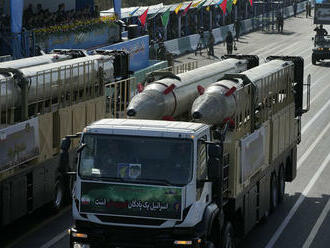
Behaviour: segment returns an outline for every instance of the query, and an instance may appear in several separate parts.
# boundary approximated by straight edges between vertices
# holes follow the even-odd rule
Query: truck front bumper
[[[315,50],[313,52],[313,56],[317,59],[330,59],[330,50],[321,51]]]
[[[189,230],[164,229],[158,230],[143,228],[130,228],[101,226],[93,224],[91,227],[74,227],[70,229],[70,248],[98,248],[96,247],[113,248],[117,247],[124,248],[163,248],[198,248],[205,247],[203,244],[203,240]]]

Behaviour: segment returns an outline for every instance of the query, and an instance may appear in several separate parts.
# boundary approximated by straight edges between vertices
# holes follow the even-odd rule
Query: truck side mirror
[[[222,149],[220,145],[212,143],[209,143],[208,146],[208,179],[212,181],[219,181],[220,177],[221,179],[221,174],[222,170],[221,169]]]
[[[71,144],[71,139],[68,137],[66,137],[62,139],[61,144],[61,150],[66,151],[64,152],[68,152],[69,149]]]
[[[209,158],[219,158],[219,160],[222,156],[222,150],[220,145],[218,144],[213,143],[209,143],[208,146],[208,152]]]
[[[209,158],[208,163],[208,179],[211,181],[219,181],[220,177],[220,173],[221,163],[219,158],[215,158],[215,157],[213,158]]]

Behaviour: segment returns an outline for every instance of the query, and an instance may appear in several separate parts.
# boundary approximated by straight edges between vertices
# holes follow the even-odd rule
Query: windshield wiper
[[[97,176],[93,177],[89,176],[87,177],[85,176],[81,178],[83,179],[92,180],[102,181],[100,180],[109,181],[115,181],[125,183],[149,183],[161,185],[170,186],[181,186],[184,184],[176,184],[172,183],[167,180],[163,179],[144,179],[146,178],[140,179],[121,178],[115,177]]]
[[[168,181],[169,180],[161,179],[147,179],[144,178],[140,179],[131,179],[130,181],[134,182],[147,183],[159,184],[169,186],[177,186],[177,184],[174,184]]]
[[[125,181],[121,178],[114,177],[98,176],[81,176],[82,179],[87,180],[93,180],[100,181],[104,180],[105,181],[111,181],[111,180],[119,182],[123,182]]]

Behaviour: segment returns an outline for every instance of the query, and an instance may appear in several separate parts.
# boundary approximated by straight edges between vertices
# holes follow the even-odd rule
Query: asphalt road
[[[330,148],[330,69],[330,62],[315,66],[311,64],[311,50],[313,46],[312,38],[314,34],[313,30],[312,19],[306,19],[304,14],[284,21],[284,34],[279,34],[275,32],[256,32],[243,36],[237,44],[238,48],[237,53],[258,55],[262,60],[270,55],[302,56],[305,60],[305,79],[308,74],[312,74],[311,103],[311,110],[302,117],[302,141],[298,149],[298,174],[294,182],[286,184],[286,191],[285,200],[273,214],[269,216],[266,222],[258,225],[251,231],[243,241],[240,247],[244,248],[297,247],[309,248],[307,247],[319,248],[330,247]],[[49,216],[39,217],[38,224],[25,224],[17,229],[12,227],[7,230],[10,234],[11,245],[6,246],[13,248],[33,248],[40,247],[44,248],[69,247],[67,231],[72,221],[69,207],[56,216]],[[208,58],[205,51],[202,56],[190,54],[177,58],[175,62],[185,62],[198,60],[199,66],[215,62],[225,53],[225,48],[222,43],[215,47],[215,58]]]

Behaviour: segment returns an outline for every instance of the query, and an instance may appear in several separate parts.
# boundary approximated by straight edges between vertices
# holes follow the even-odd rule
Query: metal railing
[[[106,110],[106,114],[105,112],[106,117],[111,118],[125,118],[126,116],[126,110],[130,100],[136,93],[137,95],[136,85],[136,81],[134,77],[131,78],[115,82],[110,82],[112,83],[105,84],[105,92]]]
[[[138,92],[136,78],[132,77],[132,78],[105,84],[105,99],[106,111],[105,116],[108,118],[126,118],[126,111],[130,101]],[[166,71],[171,72],[175,74],[183,73],[198,68],[198,61],[188,63],[176,65],[173,67],[169,67],[162,69],[154,71],[155,72],[162,72]]]
[[[25,120],[38,114],[43,114],[64,107],[68,106],[104,95],[104,81],[102,63],[98,61],[99,68],[96,65],[96,60],[86,61],[87,62],[73,64],[69,66],[65,66],[50,70],[39,72],[32,76],[16,79],[9,73],[4,79],[0,80],[0,125],[4,126]]]

